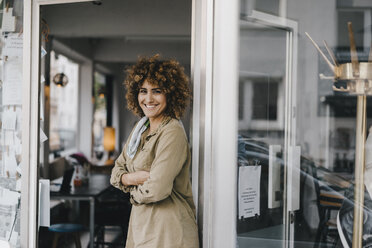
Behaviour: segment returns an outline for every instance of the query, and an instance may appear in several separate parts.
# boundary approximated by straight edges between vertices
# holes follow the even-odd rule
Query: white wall
[[[189,64],[190,59],[191,47],[190,39],[176,40],[132,40],[127,40],[120,38],[116,38],[112,39],[106,38],[108,39],[101,39],[97,40],[94,46],[94,50],[93,57],[95,61],[112,62],[123,62],[128,63],[133,62],[137,60],[139,55],[144,56],[151,56],[159,52],[162,56],[167,57],[175,58],[181,62]]]

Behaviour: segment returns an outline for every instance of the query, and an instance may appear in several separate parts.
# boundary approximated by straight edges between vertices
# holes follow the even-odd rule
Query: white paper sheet
[[[252,217],[256,215],[260,215],[260,189],[261,169],[261,165],[255,166],[239,166],[239,185],[238,192],[239,196],[238,200],[239,206],[238,212],[239,214],[239,218],[247,218]]]
[[[17,192],[8,190],[4,188],[0,188],[0,239],[7,240],[9,240],[11,231],[14,227],[14,222],[16,217],[16,213],[20,196],[21,195]]]
[[[14,139],[14,131],[4,130],[3,129],[4,139],[4,144],[5,146],[9,146],[9,147],[13,146],[15,142]]]
[[[18,59],[8,59],[4,64],[3,90],[3,105],[21,105],[22,103],[22,61]]]
[[[5,39],[4,40],[4,45],[3,56],[14,57],[22,57],[23,55],[23,34],[15,33],[9,33]]]
[[[22,162],[18,164],[17,168],[17,172],[21,175],[22,175]]]
[[[18,239],[18,234],[19,236],[18,232],[15,232],[14,229],[12,233],[9,241],[12,246],[12,247],[16,247]]]
[[[17,177],[16,176],[17,168],[18,166],[16,161],[15,154],[13,150],[11,150],[11,151],[3,153],[4,159],[4,163],[5,171],[6,175],[8,171],[10,177],[13,178]]]
[[[41,143],[45,142],[48,138],[41,128],[40,129],[40,141]]]
[[[3,9],[2,27],[2,31],[5,32],[13,32],[15,31],[16,19],[14,15],[13,17],[13,8],[8,8],[8,11],[6,11],[6,7],[5,9]]]
[[[17,191],[21,191],[21,182],[22,182],[21,178],[18,178],[16,181],[16,186],[15,190]]]
[[[22,151],[22,148],[21,139],[18,138],[17,135],[14,135],[14,144],[13,148],[14,150],[16,155],[21,155]]]
[[[0,163],[0,176],[5,176],[4,169],[4,155],[3,157],[4,152],[0,151],[0,155],[1,153],[0,158],[1,158]]]
[[[17,117],[16,126],[16,130],[20,130],[23,128],[21,127],[22,121],[22,107],[20,106],[16,106],[16,113]],[[20,139],[21,137],[21,132],[17,132],[17,135]]]
[[[0,247],[5,248],[10,248],[10,243],[9,242],[4,240],[0,240]]]
[[[17,116],[15,111],[12,110],[14,109],[9,109],[5,108],[3,112],[2,119],[2,128],[5,130],[15,130],[16,126],[16,118]]]
[[[44,110],[45,112],[44,105],[44,99],[46,98],[42,97],[40,100],[40,120],[43,121],[44,121]],[[40,87],[43,88],[43,86]]]

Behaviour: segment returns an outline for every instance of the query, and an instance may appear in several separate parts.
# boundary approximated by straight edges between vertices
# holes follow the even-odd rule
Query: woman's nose
[[[152,93],[150,91],[146,96],[146,100],[147,102],[151,102],[153,99]]]

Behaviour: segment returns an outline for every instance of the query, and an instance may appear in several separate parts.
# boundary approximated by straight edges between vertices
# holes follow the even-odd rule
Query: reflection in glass
[[[283,155],[284,139],[284,91],[286,68],[286,31],[252,22],[248,20],[241,20],[240,41],[239,96],[239,124],[238,147],[238,204],[237,231],[239,247],[265,247],[265,240],[261,237],[273,237],[277,242],[272,246],[280,247],[284,228],[283,216],[284,170],[285,164]]]
[[[261,163],[260,194],[260,214],[249,218],[237,218],[237,237],[239,247],[288,247],[289,243],[282,240],[288,240],[293,247],[351,247],[354,203],[354,188],[356,113],[356,97],[332,90],[333,80],[333,73],[306,37],[305,32],[310,33],[321,49],[328,55],[323,40],[327,41],[329,46],[339,63],[350,63],[350,44],[346,22],[352,22],[355,37],[356,49],[359,62],[366,62],[370,54],[372,17],[372,3],[362,3],[358,1],[337,1],[333,2],[321,1],[311,2],[303,0],[295,1],[266,1],[243,0],[241,5],[240,36],[239,103],[238,166],[253,166],[258,159]],[[291,179],[288,173],[293,166],[286,158],[291,158],[289,152],[285,150],[287,142],[286,137],[294,134],[293,145],[301,147],[300,165],[293,171],[298,173],[299,186],[295,188],[287,184]],[[363,247],[368,247],[372,242],[372,228],[369,221],[365,221],[363,228]],[[371,192],[364,192],[364,218],[372,218]],[[285,26],[287,22],[294,22],[299,31],[293,36],[299,39],[297,44],[289,42],[290,34]],[[367,100],[367,130],[371,125],[372,104],[370,96]],[[296,199],[287,199],[284,190],[290,191],[299,190],[300,194]],[[288,109],[285,101],[293,101],[295,109],[293,116],[286,116]],[[294,82],[297,96],[292,99],[288,94],[291,90],[288,81]],[[367,167],[364,182],[372,182],[372,170]],[[290,210],[289,203],[294,200],[299,202],[299,209]],[[291,47],[298,49],[298,53],[290,57],[286,54]],[[296,69],[297,76],[289,80],[287,72]],[[336,87],[344,87],[349,83],[344,80],[336,83]],[[367,150],[366,156],[372,152]]]
[[[50,152],[58,155],[59,152],[70,149],[76,148],[78,108],[78,75],[79,65],[61,54],[57,54],[53,51],[51,51],[50,62],[51,64],[50,75],[52,79],[56,74],[64,73],[68,79],[69,83],[62,87],[54,83],[50,83],[50,136],[49,138]]]
[[[93,126],[93,143],[94,155],[98,160],[102,159],[104,153],[103,142],[103,136],[104,128],[107,124],[107,101],[106,80],[105,75],[96,71],[94,74],[94,86],[93,99],[94,103]]]

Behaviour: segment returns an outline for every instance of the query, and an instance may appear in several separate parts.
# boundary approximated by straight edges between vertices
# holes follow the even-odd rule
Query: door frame
[[[284,177],[283,208],[283,223],[285,228],[283,228],[283,247],[294,247],[294,223],[293,221],[294,211],[298,210],[300,206],[299,200],[300,200],[299,184],[300,180],[300,165],[298,162],[299,154],[296,149],[300,149],[296,145],[296,132],[297,78],[298,44],[298,24],[296,21],[258,11],[252,10],[250,14],[246,16],[247,19],[271,27],[282,29],[287,32],[286,43],[286,57],[285,88],[285,100],[284,123],[285,140],[284,149]]]
[[[23,132],[22,157],[22,177],[21,200],[21,247],[37,247],[38,233],[38,190],[39,186],[38,179],[39,175],[38,171],[39,153],[38,155],[39,141],[39,96],[41,88],[39,83],[40,75],[40,39],[39,35],[40,29],[40,6],[45,5],[79,2],[88,2],[93,0],[24,0],[24,14],[23,23],[24,27],[23,38],[24,42],[23,57],[23,111],[22,115],[23,119],[22,128]]]
[[[207,233],[208,245],[203,247],[219,248],[232,247],[236,247],[236,222],[237,168],[237,143],[236,145],[238,126],[238,81],[239,69],[238,65],[239,57],[239,9],[240,1],[236,0],[229,1],[221,0],[214,0],[212,21],[213,25],[212,42],[212,70],[211,74],[212,80],[211,91],[212,95],[211,100],[211,124],[209,132],[210,142],[210,164],[207,165],[208,170],[205,176],[209,179],[204,186],[209,191],[208,212],[208,226],[202,230]]]
[[[29,106],[23,110],[23,157],[24,165],[21,202],[23,206],[29,206],[21,209],[21,247],[37,247],[38,225],[38,181],[39,175],[38,171],[39,121],[39,96],[41,88],[39,83],[40,75],[40,23],[40,8],[44,5],[61,4],[94,1],[92,0],[24,0],[24,47],[23,66],[24,70],[23,89],[23,106]],[[194,89],[192,123],[192,135],[191,140],[193,147],[193,159],[192,171],[194,199],[197,206],[204,206],[205,199],[199,200],[199,195],[205,193],[198,188],[205,183],[200,173],[200,163],[210,165],[211,124],[212,92],[212,49],[214,0],[208,0],[204,1],[192,0],[191,66],[191,78]],[[210,218],[208,213],[205,223],[205,227],[209,227]],[[204,226],[199,225],[200,233],[203,233]],[[208,188],[203,191],[210,192]],[[208,172],[206,178],[210,177]]]

